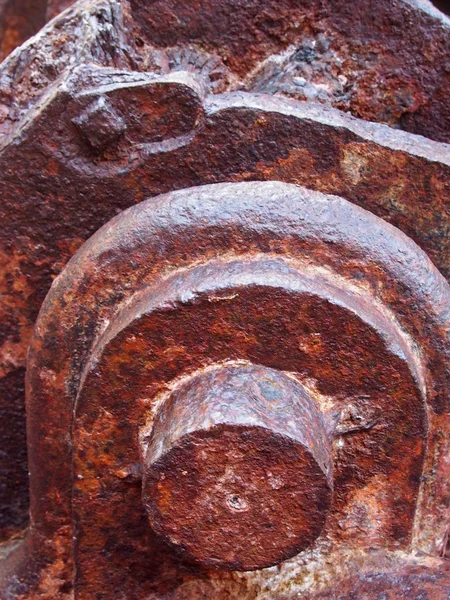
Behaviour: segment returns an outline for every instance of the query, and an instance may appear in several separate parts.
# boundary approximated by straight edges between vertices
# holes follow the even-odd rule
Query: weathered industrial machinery
[[[449,600],[450,563],[447,557],[450,522],[450,145],[450,20],[424,0],[225,0],[81,0],[60,14],[6,58],[0,67],[1,326],[0,383],[0,598],[102,600],[298,599]],[[12,2],[0,13],[4,55],[27,36],[23,5]],[[35,3],[40,26],[68,2]]]

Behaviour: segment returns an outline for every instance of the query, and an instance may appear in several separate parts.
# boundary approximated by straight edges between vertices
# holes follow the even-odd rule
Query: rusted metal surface
[[[25,0],[0,0],[0,60],[2,60],[14,49],[40,30],[46,21],[45,17],[47,1]]]
[[[56,16],[63,10],[73,4],[73,0],[0,0],[0,61],[10,54],[12,51],[38,32],[45,24],[49,20]]]
[[[293,0],[254,0],[246,2],[227,0],[223,2],[190,0],[181,5],[175,0],[163,0],[149,3],[144,0],[130,0],[131,8],[142,40],[157,47],[175,47],[190,43],[212,50],[219,55],[244,89],[269,93],[281,93],[303,100],[324,101],[364,119],[384,122],[442,141],[449,141],[450,113],[447,100],[450,82],[448,70],[449,50],[449,20],[429,3],[415,0],[370,0],[354,2],[311,0],[300,2]]]
[[[327,103],[361,118],[382,122],[441,141],[449,141],[449,110],[446,100],[449,89],[448,63],[450,20],[424,0],[362,0],[350,3],[336,0],[310,0],[301,3],[291,0],[212,1],[161,2],[102,0],[77,2],[72,11],[59,19],[33,42],[20,56],[18,73],[14,66],[19,57],[14,57],[9,65],[11,76],[21,80],[31,66],[33,84],[27,93],[40,94],[50,80],[54,81],[63,67],[92,60],[105,66],[125,66],[131,69],[162,74],[183,68],[208,76],[208,85],[213,92],[240,89],[286,95],[302,100]],[[47,55],[41,54],[42,46],[58,48],[50,68]],[[57,2],[56,10],[49,8],[51,16],[68,3]]]
[[[253,366],[227,364],[189,379],[164,401],[144,443],[145,464],[143,484],[144,503],[149,513],[152,528],[189,557],[208,566],[245,571],[268,567],[290,558],[311,545],[319,535],[325,523],[332,494],[332,468],[331,445],[325,419],[317,409],[306,388],[275,370]]]
[[[357,2],[310,0],[300,3],[293,0],[209,1],[167,2],[147,2],[143,0],[85,0],[77,3],[72,11],[59,19],[5,67],[5,75],[20,81],[31,75],[33,84],[26,90],[33,95],[41,94],[49,81],[55,81],[62,69],[70,65],[89,62],[163,74],[185,68],[207,76],[211,91],[229,91],[240,89],[287,95],[294,98],[328,103],[361,118],[383,122],[442,141],[449,141],[449,112],[447,98],[450,82],[448,66],[450,19],[424,0],[361,0]],[[49,8],[51,16],[67,4],[57,1],[56,10]],[[53,48],[58,49],[49,66],[48,60]]]
[[[315,593],[359,566],[362,556],[376,550],[404,569],[418,550],[434,558],[442,555],[448,528],[448,384],[445,364],[448,359],[447,323],[450,306],[450,288],[422,251],[397,229],[344,200],[280,183],[244,183],[199,187],[150,200],[121,214],[87,242],[55,283],[42,309],[29,361],[28,404],[33,527],[28,538],[23,566],[14,566],[24,586],[36,543],[42,567],[32,597],[45,597],[51,580],[53,594],[62,596],[73,566],[77,598],[109,598],[119,586],[126,597],[201,597],[201,593],[248,598],[293,597],[301,593]],[[187,563],[150,528],[141,494],[142,445],[151,423],[163,408],[162,396],[176,397],[187,376],[208,377],[208,368],[224,369],[230,359],[282,371],[306,387],[319,412],[334,415],[334,427],[326,428],[333,439],[333,500],[323,532],[312,546],[283,564],[280,571],[267,569],[243,573],[197,567]],[[17,596],[17,578],[3,588],[5,598]],[[449,584],[444,570],[439,571],[441,589]],[[224,465],[217,454],[219,471]]]
[[[60,13],[74,4],[74,0],[47,0],[46,17],[48,21],[56,17]]]
[[[400,598],[410,598],[416,600],[431,598],[435,600],[446,600],[450,595],[449,574],[449,562],[441,562],[440,563],[423,565],[418,564],[405,566],[401,564],[397,565],[393,564],[385,565],[386,571],[369,570],[352,576],[318,595],[313,596],[315,600],[351,600],[355,598],[393,600]],[[309,598],[302,595],[301,598]]]
[[[112,71],[90,67],[68,74],[61,91],[48,98],[25,127],[21,125],[4,147],[1,162],[2,219],[5,233],[1,240],[5,273],[3,315],[6,342],[3,348],[3,366],[5,375],[23,367],[33,324],[40,306],[53,278],[84,240],[121,209],[170,189],[226,180],[259,179],[279,179],[342,195],[400,227],[426,250],[443,273],[448,275],[450,263],[448,247],[449,216],[444,208],[449,198],[450,153],[447,147],[377,126],[356,121],[332,110],[289,101],[242,94],[223,95],[203,100],[191,75],[180,74],[158,79],[140,74]],[[92,113],[107,123],[111,131],[92,143],[82,125]],[[112,146],[98,153],[93,146],[105,143],[110,134],[114,140]],[[106,108],[106,117],[99,114],[99,103]]]
[[[126,596],[166,598],[261,598],[357,594],[375,598],[383,584],[411,599],[422,584],[434,599],[448,592],[448,576],[443,557],[448,533],[448,449],[447,286],[419,251],[388,225],[377,237],[378,220],[369,216],[364,231],[351,232],[352,212],[339,209],[329,218],[301,205],[318,229],[309,241],[292,243],[291,232],[306,225],[295,220],[277,183],[255,188],[251,201],[239,187],[192,190],[192,212],[203,202],[206,211],[199,227],[169,215],[160,243],[129,257],[125,249],[142,242],[124,216],[122,242],[101,241],[109,258],[91,263],[83,277],[70,266],[62,281],[70,281],[33,358],[29,405],[33,521],[27,540],[0,566],[5,597],[69,598],[76,567],[76,599]],[[450,22],[426,1],[296,2],[160,2],[84,0],[53,22],[0,66],[1,321],[0,424],[0,539],[16,541],[27,523],[23,377],[33,326],[51,283],[86,239],[122,210],[149,198],[141,213],[159,219],[163,204],[181,202],[177,196],[151,201],[160,193],[217,182],[256,180],[293,182],[321,192],[336,194],[390,222],[419,244],[446,278],[450,277],[449,146],[299,100],[312,100],[440,141],[449,141],[448,67]],[[231,369],[230,362],[243,369],[257,363],[303,385],[317,414],[325,419],[324,452],[332,442],[334,468],[322,470],[322,492],[334,490],[331,507],[315,514],[316,533],[305,537],[297,531],[290,546],[283,534],[264,537],[262,515],[269,503],[285,520],[266,524],[296,528],[299,523],[286,495],[258,495],[271,481],[255,482],[250,513],[220,503],[210,469],[197,456],[201,443],[180,445],[168,436],[163,474],[176,473],[169,488],[176,497],[188,493],[171,460],[194,465],[205,494],[232,532],[226,541],[218,523],[206,520],[203,505],[196,505],[197,542],[180,524],[187,507],[169,500],[166,521],[155,504],[153,461],[149,458],[145,471],[150,492],[141,500],[143,450],[153,435],[169,435],[153,425],[156,412],[196,373],[200,388],[210,369]],[[248,441],[233,429],[222,428],[237,463]],[[230,460],[219,453],[220,435],[200,450],[225,471]],[[246,216],[229,226],[226,210],[235,192]],[[399,266],[398,238],[412,254],[409,280]],[[258,568],[281,561],[296,549],[302,551],[273,571]],[[241,461],[248,481],[260,462]],[[277,468],[292,472],[292,465],[280,450]],[[240,532],[252,527],[257,552]],[[45,19],[63,7],[59,1],[48,5]],[[341,220],[336,240],[325,228]],[[201,436],[207,406],[193,434]],[[272,430],[272,455],[275,460],[278,436]],[[281,202],[266,212],[270,194]],[[279,417],[266,415],[266,432]],[[333,576],[343,584],[325,591]],[[241,574],[232,569],[255,568],[253,575]],[[321,196],[304,192],[321,206]],[[73,452],[73,480],[67,475]],[[424,553],[413,568],[414,552]],[[207,531],[208,544],[197,540]]]

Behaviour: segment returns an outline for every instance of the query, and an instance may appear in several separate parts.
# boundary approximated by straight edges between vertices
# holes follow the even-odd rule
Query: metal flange
[[[189,567],[189,560],[232,569],[264,567],[300,551],[276,576],[270,569],[243,574],[231,584],[237,595],[256,595],[255,586],[264,582],[271,594],[285,594],[294,581],[302,593],[318,594],[331,578],[342,577],[359,566],[363,554],[381,564],[386,556],[403,570],[418,550],[429,554],[428,570],[440,569],[438,559],[447,535],[446,470],[448,418],[446,364],[449,349],[446,328],[450,305],[449,287],[421,250],[396,229],[347,201],[280,182],[212,185],[176,192],[127,210],[98,232],[77,254],[53,286],[41,312],[29,360],[28,403],[33,527],[26,547],[31,554],[3,592],[13,597],[18,572],[28,572],[35,546],[42,562],[38,598],[49,569],[62,569],[54,581],[63,580],[76,568],[75,588],[80,598],[113,593],[119,584],[128,596],[180,593],[187,586],[227,595],[231,585],[226,571]],[[294,527],[303,505],[286,505],[294,537],[291,547],[281,524],[279,546],[258,535],[267,511],[272,505],[283,511],[290,487],[280,476],[285,465],[302,464],[303,447],[315,461],[290,482],[310,495],[310,502],[324,494],[320,514],[327,517],[325,528],[306,535]],[[245,542],[221,553],[221,519],[190,530],[184,520],[192,507],[193,524],[205,514],[227,516],[238,540],[247,507],[252,515],[262,563],[258,565]],[[256,420],[258,400],[248,376],[259,386],[275,368],[282,393],[278,401],[290,405],[277,416],[265,405],[255,429],[247,438],[236,423],[247,415]],[[222,418],[208,397],[218,398],[215,376],[224,378],[233,399],[241,377],[247,377],[244,391],[238,393],[243,409],[221,429],[219,438],[199,433]],[[274,460],[275,480],[270,476],[269,455],[257,481],[250,478],[258,462],[257,449],[276,442],[279,428],[290,449]],[[248,477],[236,493],[221,495],[214,478],[239,476],[240,463]],[[319,587],[302,583],[304,569],[321,571]],[[198,473],[197,487],[182,482],[185,471]],[[167,416],[191,406],[190,417],[178,421]],[[295,422],[279,425],[290,409],[295,413]],[[329,464],[328,438],[333,440],[333,470]],[[328,506],[331,471],[334,491],[332,505]],[[272,497],[256,493],[270,488],[278,492]],[[252,447],[256,457],[237,458]],[[201,489],[211,504],[202,505]],[[166,573],[173,573],[168,591]],[[140,494],[144,473],[144,503]],[[210,458],[204,463],[197,451]]]

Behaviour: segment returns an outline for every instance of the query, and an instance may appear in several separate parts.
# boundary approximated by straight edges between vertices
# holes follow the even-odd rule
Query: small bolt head
[[[101,152],[120,138],[127,128],[125,121],[105,97],[99,97],[89,105],[86,108],[80,115],[72,119],[72,123],[76,126],[81,136],[89,145],[94,151]]]

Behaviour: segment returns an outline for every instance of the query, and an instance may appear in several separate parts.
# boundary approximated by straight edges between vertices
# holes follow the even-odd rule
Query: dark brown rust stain
[[[244,360],[295,373],[328,402],[334,397],[342,411],[336,431],[342,440],[335,448],[335,498],[323,542],[330,548],[364,546],[407,550],[412,535],[414,548],[440,553],[446,530],[444,483],[429,495],[427,480],[445,478],[447,449],[435,434],[448,428],[443,402],[447,395],[446,372],[439,360],[447,360],[446,322],[449,302],[448,285],[417,247],[394,228],[345,201],[277,183],[248,183],[211,186],[176,193],[128,210],[92,238],[57,281],[43,308],[30,358],[29,397],[33,523],[31,547],[43,536],[52,541],[38,554],[56,569],[71,568],[70,530],[73,507],[76,523],[77,594],[89,599],[101,580],[100,597],[110,597],[117,585],[131,593],[175,594],[195,584],[220,597],[232,588],[243,597],[255,598],[259,577],[275,590],[270,572],[242,577],[193,569],[181,563],[151,532],[141,500],[138,429],[145,425],[154,395],[166,391],[168,383],[213,361]],[[173,283],[178,294],[164,308],[134,320],[131,295],[153,285],[157,299],[164,299]],[[83,387],[76,406],[74,482],[67,467],[71,448],[66,437],[81,376]],[[310,293],[290,291],[298,268]],[[212,283],[192,294],[191,282],[204,281],[208,271]],[[125,310],[117,323],[104,328],[122,302]],[[426,386],[429,424],[419,389]],[[420,464],[427,439],[428,443],[422,484]],[[331,553],[335,566],[343,561],[339,553]],[[248,257],[234,264],[230,253]],[[424,492],[415,510],[419,484]],[[74,507],[68,491],[74,486]],[[250,285],[250,273],[260,281]],[[223,276],[214,275],[214,262]],[[206,262],[192,271],[188,266]],[[296,568],[301,578],[301,559]]]
[[[23,515],[28,513],[28,495],[18,493],[11,496],[11,490],[22,491],[28,489],[28,477],[26,443],[26,428],[24,399],[25,369],[20,368],[11,372],[4,377],[5,399],[8,401],[0,402],[0,437],[2,444],[0,464],[1,464],[0,479],[0,528],[6,538],[13,537],[23,529],[24,525]],[[8,456],[14,456],[15,460],[8,460]]]
[[[60,12],[73,4],[75,0],[0,0],[0,62],[6,58],[11,52],[35,34],[45,25],[47,21],[57,16]]]
[[[46,16],[47,20],[53,19],[55,17],[64,10],[71,6],[71,5],[75,3],[75,0],[47,0]]]
[[[448,2],[448,0],[431,0],[433,5],[439,9],[442,12],[447,15],[450,15],[450,6]]]
[[[0,62],[13,50],[39,31],[46,22],[47,0],[0,0]]]

